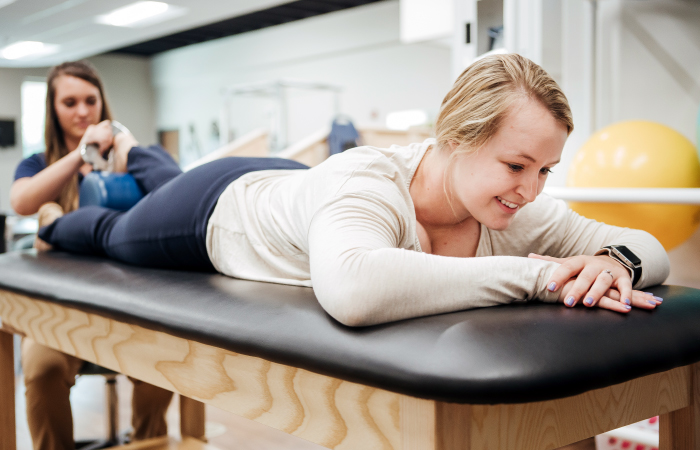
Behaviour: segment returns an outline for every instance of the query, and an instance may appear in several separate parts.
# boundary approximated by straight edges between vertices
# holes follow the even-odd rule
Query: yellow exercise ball
[[[594,134],[577,153],[570,168],[567,181],[569,187],[628,187],[651,188],[700,188],[700,162],[695,148],[691,142],[675,130],[657,123],[645,121],[628,121],[611,125]],[[681,205],[626,203],[622,204],[571,202],[569,207],[583,216],[612,225],[645,230],[655,236],[668,251],[690,238],[700,223],[700,205]]]

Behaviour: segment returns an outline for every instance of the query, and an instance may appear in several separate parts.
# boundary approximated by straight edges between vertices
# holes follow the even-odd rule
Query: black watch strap
[[[610,245],[604,247],[595,254],[597,255],[606,254],[628,268],[632,276],[632,285],[634,286],[641,279],[642,273],[642,265],[641,261],[633,252],[623,245]]]

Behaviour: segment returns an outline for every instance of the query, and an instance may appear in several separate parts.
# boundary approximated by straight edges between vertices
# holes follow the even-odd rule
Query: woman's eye
[[[551,169],[547,168],[544,168],[540,170],[540,173],[543,175],[547,175],[553,173]]]
[[[520,172],[522,169],[523,171],[523,166],[514,164],[507,164],[507,165],[512,172]]]
[[[72,108],[75,104],[75,101],[71,100],[66,100],[65,102],[64,100],[64,105],[70,108],[71,106]]]
[[[86,103],[91,106],[96,104],[96,101],[97,99],[93,97],[86,99]]]

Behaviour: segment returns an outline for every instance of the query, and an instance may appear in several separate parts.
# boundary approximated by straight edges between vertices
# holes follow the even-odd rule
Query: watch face
[[[625,246],[619,245],[621,246],[614,246],[613,249],[615,250],[635,266],[639,266],[641,264],[641,260],[632,252]]]

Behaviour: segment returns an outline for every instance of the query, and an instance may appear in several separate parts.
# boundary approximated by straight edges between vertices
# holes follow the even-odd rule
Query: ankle
[[[38,224],[40,229],[52,224],[56,220],[64,215],[64,211],[60,205],[54,202],[48,202],[41,206],[38,211]],[[52,250],[52,246],[37,236],[34,242],[34,248],[40,251],[47,251]]]
[[[128,154],[133,147],[138,146],[138,142],[131,134],[125,133],[120,133],[115,136],[113,148],[114,162],[114,166],[113,171],[117,173],[124,173],[128,172],[127,168],[128,158]]]

